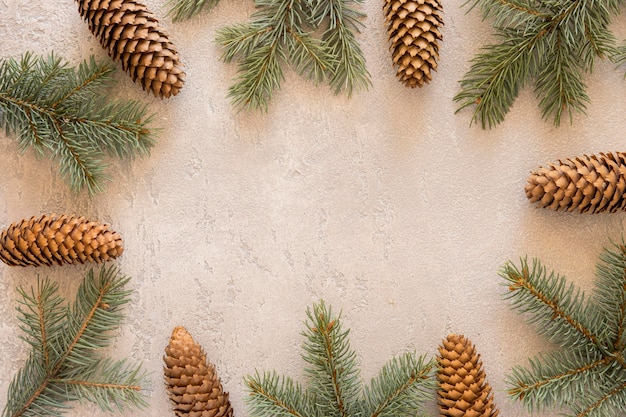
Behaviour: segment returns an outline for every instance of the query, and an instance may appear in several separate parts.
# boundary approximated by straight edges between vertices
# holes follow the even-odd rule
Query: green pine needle
[[[18,308],[24,334],[23,339],[31,346],[32,350],[23,368],[19,370],[9,386],[3,417],[59,416],[71,407],[68,402],[85,400],[93,402],[106,411],[123,410],[128,406],[143,407],[146,402],[141,386],[145,381],[145,373],[140,365],[130,365],[125,361],[113,361],[101,358],[97,351],[110,345],[112,332],[118,328],[123,318],[122,309],[130,300],[130,291],[124,289],[130,278],[121,275],[115,267],[104,268],[96,276],[91,269],[78,289],[75,302],[71,307],[67,306],[64,299],[58,295],[58,285],[47,278],[38,280],[37,289],[18,289],[22,299]]]
[[[349,0],[317,0],[312,3],[306,0],[256,0],[257,11],[252,15],[252,22],[224,27],[217,32],[216,40],[223,49],[222,60],[227,63],[237,59],[239,66],[239,73],[228,94],[236,107],[266,110],[274,92],[279,89],[284,78],[284,66],[290,66],[303,76],[317,83],[328,81],[337,93],[344,91],[350,96],[355,89],[367,89],[371,84],[370,76],[365,66],[365,58],[356,40],[355,34],[364,15],[349,7]],[[323,33],[321,40],[313,35],[318,29]]]
[[[323,301],[307,310],[308,321],[303,335],[306,339],[303,345],[304,350],[303,359],[311,366],[305,370],[309,378],[308,388],[304,388],[289,377],[279,376],[273,372],[249,376],[244,380],[250,391],[247,401],[249,414],[253,417],[281,416],[286,417],[370,417],[413,416],[422,409],[423,403],[432,397],[435,386],[434,373],[436,369],[435,362],[426,360],[410,352],[387,362],[377,377],[373,379],[369,387],[364,387],[359,375],[356,353],[351,349],[348,338],[349,330],[343,330],[340,316],[335,316]]]
[[[598,279],[592,296],[587,298],[581,290],[554,273],[548,275],[539,260],[530,264],[522,258],[520,268],[508,263],[501,269],[501,276],[507,281],[508,291],[506,298],[510,300],[513,308],[524,314],[538,329],[540,333],[559,345],[560,350],[542,354],[530,360],[527,367],[515,367],[508,379],[510,396],[521,401],[532,411],[539,409],[568,407],[571,411],[566,415],[581,417],[616,417],[622,412],[626,395],[626,257],[626,244],[622,241],[603,251],[597,270]]]
[[[165,5],[170,8],[166,16],[171,16],[172,20],[176,22],[189,19],[200,13],[204,9],[210,10],[218,4],[220,0],[171,0]]]
[[[52,53],[46,57],[38,57],[26,52],[19,60],[11,58],[0,60],[0,127],[9,135],[15,135],[21,151],[31,148],[40,156],[48,154],[60,164],[59,172],[69,183],[72,190],[78,193],[85,187],[91,195],[102,191],[106,167],[105,158],[106,154],[121,158],[131,158],[138,155],[145,155],[154,144],[153,133],[148,127],[151,117],[146,115],[146,107],[134,101],[125,102],[108,100],[106,89],[111,83],[112,68],[106,64],[96,62],[93,57],[74,68]]]
[[[484,19],[491,19],[499,42],[487,46],[473,58],[471,67],[460,82],[461,90],[453,99],[460,104],[457,112],[467,107],[474,107],[472,123],[479,123],[483,129],[495,127],[504,120],[520,90],[528,82],[533,82],[544,120],[551,119],[554,126],[559,126],[564,114],[568,115],[571,121],[574,113],[584,113],[589,100],[583,75],[592,71],[596,58],[616,57],[615,37],[609,28],[611,17],[619,12],[620,0],[567,0],[543,1],[521,0],[469,0],[470,6],[480,8]]]

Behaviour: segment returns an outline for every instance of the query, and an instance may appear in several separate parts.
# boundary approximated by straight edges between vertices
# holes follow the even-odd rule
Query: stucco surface
[[[150,373],[149,408],[125,414],[137,416],[172,416],[162,381],[162,353],[174,326],[184,325],[204,348],[216,366],[238,416],[246,416],[243,377],[257,370],[274,370],[304,381],[300,347],[306,308],[321,299],[340,311],[358,356],[364,380],[368,381],[391,356],[410,349],[433,356],[441,340],[450,332],[466,334],[477,346],[503,417],[528,415],[522,406],[507,399],[505,377],[512,366],[527,363],[527,358],[551,347],[501,299],[504,289],[497,270],[508,260],[516,261],[522,256],[536,257],[586,290],[593,286],[595,267],[601,248],[622,235],[625,215],[577,215],[537,209],[526,200],[523,190],[529,171],[560,158],[604,151],[626,150],[623,131],[626,100],[623,72],[602,61],[586,79],[591,100],[586,113],[557,129],[542,121],[531,87],[524,88],[504,123],[488,132],[469,125],[470,111],[455,114],[453,97],[474,53],[491,39],[491,25],[461,7],[461,0],[444,2],[445,22],[439,69],[432,83],[423,89],[408,90],[397,81],[390,61],[381,1],[366,0],[362,10],[368,15],[360,40],[373,81],[371,89],[348,98],[334,95],[329,87],[313,85],[290,71],[266,113],[236,111],[225,96],[237,66],[221,63],[214,30],[227,24],[246,21],[253,10],[252,0],[222,0],[217,9],[176,25],[165,17],[165,0],[146,0],[148,7],[161,18],[186,65],[187,82],[177,97],[161,101],[146,94],[118,69],[114,96],[145,101],[160,132],[150,156],[130,161],[112,161],[108,191],[93,198],[72,194],[57,174],[57,164],[28,152],[20,153],[13,137],[0,134],[0,226],[41,213],[75,213],[108,223],[124,237],[125,253],[115,263],[132,279],[133,299],[108,355],[142,361]],[[92,54],[105,60],[106,55],[77,13],[77,5],[71,0],[29,2],[0,0],[0,56],[17,56],[29,50],[42,55],[54,51],[74,64]],[[38,273],[59,281],[63,295],[70,299],[88,267],[12,268],[0,264],[0,405],[4,405],[9,382],[27,357],[26,344],[19,339],[16,287],[34,284]],[[66,415],[108,415],[89,405],[79,405]],[[623,38],[624,26],[618,22],[612,27]],[[436,414],[434,402],[427,406],[431,416]]]

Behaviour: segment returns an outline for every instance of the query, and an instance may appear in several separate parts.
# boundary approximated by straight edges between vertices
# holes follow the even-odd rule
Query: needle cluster
[[[431,397],[436,384],[434,377],[436,364],[412,353],[407,353],[389,360],[368,386],[363,387],[359,374],[356,352],[351,349],[348,338],[349,331],[343,331],[340,316],[334,316],[330,308],[322,302],[307,310],[308,321],[303,335],[306,339],[303,345],[304,350],[303,359],[309,365],[305,371],[309,381],[308,388],[288,377],[271,372],[249,376],[244,380],[250,392],[247,401],[249,413],[253,417],[285,416],[302,417],[320,417],[335,416],[354,417],[413,416],[422,411],[423,402]]]
[[[68,181],[73,191],[78,192],[86,188],[90,194],[102,191],[107,164],[103,161],[107,155],[122,158],[131,158],[138,155],[147,154],[149,149],[154,143],[152,131],[148,127],[150,119],[144,106],[134,101],[115,101],[107,98],[107,89],[110,85],[113,68],[107,64],[97,62],[93,57],[84,61],[76,68],[53,54],[46,57],[40,57],[27,53],[19,59],[9,58],[0,61],[0,128],[5,130],[7,134],[16,136],[21,151],[31,148],[40,156],[47,155],[58,161],[60,175]]]
[[[130,278],[122,276],[115,267],[104,268],[95,276],[91,269],[78,289],[75,301],[70,307],[58,293],[58,285],[47,278],[38,280],[37,289],[18,289],[22,298],[19,302],[20,326],[24,333],[23,340],[30,346],[30,353],[23,368],[16,374],[9,387],[3,417],[60,416],[69,408],[68,401],[91,401],[106,411],[123,410],[126,405],[145,406],[146,402],[141,386],[145,381],[144,372],[140,365],[129,364],[125,361],[115,361],[100,357],[98,351],[110,345],[112,332],[117,330],[123,318],[122,307],[129,302],[130,291],[123,289]]]
[[[597,269],[597,280],[592,296],[587,298],[581,290],[554,273],[547,274],[545,269],[537,259],[530,264],[523,259],[519,268],[508,262],[500,272],[508,286],[507,298],[511,301],[512,307],[527,316],[540,332],[561,348],[556,350],[541,354],[530,360],[527,367],[515,366],[509,378],[509,396],[523,402],[530,410],[569,407],[568,416],[587,417],[614,417],[622,415],[626,397],[626,243],[622,241],[603,251]]]
[[[615,37],[609,28],[612,17],[619,13],[620,0],[469,0],[471,8],[480,8],[484,19],[492,19],[497,42],[486,46],[473,58],[471,67],[460,82],[461,90],[455,97],[460,110],[469,107],[473,108],[472,122],[479,123],[484,128],[492,128],[503,121],[519,92],[528,83],[532,82],[544,120],[551,120],[555,126],[559,126],[563,116],[569,116],[571,122],[574,112],[584,112],[589,101],[583,76],[592,71],[596,58],[616,57],[619,52],[615,45]],[[621,55],[626,56],[626,49]]]

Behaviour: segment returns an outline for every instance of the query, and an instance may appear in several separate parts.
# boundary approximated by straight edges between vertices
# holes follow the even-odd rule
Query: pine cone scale
[[[79,13],[87,21],[89,29],[98,39],[102,46],[113,59],[121,62],[122,69],[128,73],[134,81],[138,81],[146,91],[150,91],[156,96],[163,98],[178,94],[179,90],[183,87],[185,74],[177,52],[164,29],[160,27],[158,19],[151,13],[143,3],[135,0],[126,0],[110,2],[101,2],[94,0],[84,0],[79,3]],[[134,63],[139,61],[143,63],[144,70],[138,71]],[[146,67],[154,70],[145,71]]]
[[[120,235],[110,230],[108,226],[89,221],[83,217],[46,215],[35,217],[10,225],[0,236],[0,260],[11,266],[36,266],[69,263],[83,263],[87,261],[99,263],[119,256],[124,251]]]
[[[438,41],[443,38],[439,28],[443,26],[442,11],[441,4],[436,0],[386,0],[384,11],[387,23],[387,29],[391,46],[393,63],[397,67],[397,77],[408,87],[421,87],[432,79],[431,71],[436,70],[439,53]]]
[[[560,160],[556,163],[540,168],[532,173],[525,188],[527,198],[533,203],[539,202],[539,206],[555,210],[587,212],[592,213],[624,211],[626,204],[624,196],[626,189],[626,156],[623,152],[612,153],[578,157],[571,159]]]
[[[229,400],[229,394],[224,392],[219,378],[216,373],[215,366],[207,361],[206,355],[201,347],[193,339],[186,329],[179,326],[174,329],[168,345],[165,350],[164,363],[164,377],[168,393],[176,415],[180,417],[232,417],[233,410]]]
[[[482,364],[473,344],[463,336],[453,334],[447,337],[439,348],[439,354],[437,358],[439,369],[437,375],[439,390],[437,391],[440,414],[444,416],[457,417],[496,417],[499,413],[493,403],[490,386],[485,381],[486,377],[482,369]]]

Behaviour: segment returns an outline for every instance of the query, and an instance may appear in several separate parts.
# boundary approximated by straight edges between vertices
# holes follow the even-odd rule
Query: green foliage
[[[337,93],[344,91],[350,96],[354,89],[366,89],[371,84],[370,75],[365,66],[365,60],[355,35],[360,25],[360,19],[365,16],[352,8],[348,4],[361,2],[346,0],[256,0],[257,11],[252,15],[251,22],[224,27],[218,31],[216,39],[224,51],[221,59],[228,63],[238,59],[239,65],[239,74],[228,92],[235,106],[266,110],[274,91],[280,88],[281,82],[284,78],[283,67],[290,64],[301,75],[318,83],[327,80]],[[322,39],[316,38],[312,33],[319,30],[323,32]]]
[[[6,405],[2,417],[60,416],[70,407],[67,403],[71,401],[91,401],[106,411],[123,410],[127,404],[139,407],[146,405],[140,386],[146,380],[141,366],[129,364],[125,361],[114,361],[100,357],[97,351],[110,345],[112,332],[118,329],[123,318],[122,309],[129,301],[130,291],[123,289],[130,278],[120,275],[115,267],[104,267],[96,277],[91,269],[79,287],[75,302],[70,307],[58,293],[58,285],[47,278],[38,280],[37,289],[17,289],[22,298],[18,309],[24,341],[32,348],[23,368],[19,370],[9,386]]]
[[[483,128],[491,128],[502,122],[510,109],[521,88],[529,81],[534,82],[534,88],[544,120],[552,119],[554,125],[559,126],[564,115],[572,119],[573,113],[585,111],[589,98],[585,91],[584,74],[592,71],[596,58],[613,57],[617,52],[614,35],[609,29],[611,18],[619,12],[620,0],[470,0],[471,8],[480,7],[484,19],[492,19],[498,43],[488,45],[473,58],[471,67],[460,82],[461,90],[454,98],[460,105],[458,111],[468,107],[474,107],[472,122],[480,123]]]
[[[131,158],[140,154],[147,154],[149,149],[154,143],[151,130],[147,128],[150,118],[146,116],[145,106],[133,101],[112,101],[107,98],[107,87],[111,81],[112,68],[106,64],[97,63],[93,57],[74,68],[52,53],[46,57],[36,57],[27,52],[18,60],[11,58],[0,61],[0,126],[7,134],[16,136],[21,151],[31,148],[40,156],[48,154],[59,162],[61,176],[68,180],[72,189],[77,193],[86,187],[90,194],[102,191],[102,180],[106,178],[104,156],[109,155],[121,158]]]
[[[548,407],[570,407],[568,415],[582,417],[611,417],[621,415],[626,400],[626,247],[623,241],[604,251],[597,269],[597,280],[592,297],[586,298],[581,290],[554,273],[548,274],[539,261],[535,260],[530,265],[524,258],[519,268],[508,262],[501,271],[501,276],[506,279],[508,286],[507,298],[511,301],[512,307],[525,315],[537,328],[539,332],[558,345],[561,349],[539,355],[530,361],[528,367],[515,367],[509,378],[509,395],[525,403],[531,411]]]
[[[247,402],[250,415],[254,417],[285,416],[296,417],[337,417],[414,416],[421,410],[423,402],[432,396],[435,386],[434,374],[436,366],[434,361],[426,361],[423,356],[418,357],[413,353],[406,353],[387,362],[368,387],[363,387],[357,365],[356,353],[351,349],[348,338],[349,330],[343,331],[340,318],[333,315],[331,308],[320,302],[307,311],[308,321],[306,325],[303,359],[309,366],[305,371],[310,381],[306,389],[289,377],[279,376],[274,372],[257,373],[244,379],[250,391]]]
[[[216,6],[219,2],[219,0],[170,0],[166,5],[169,9],[167,15],[172,17],[172,21],[176,22],[188,19],[195,16],[205,8],[209,10]]]

